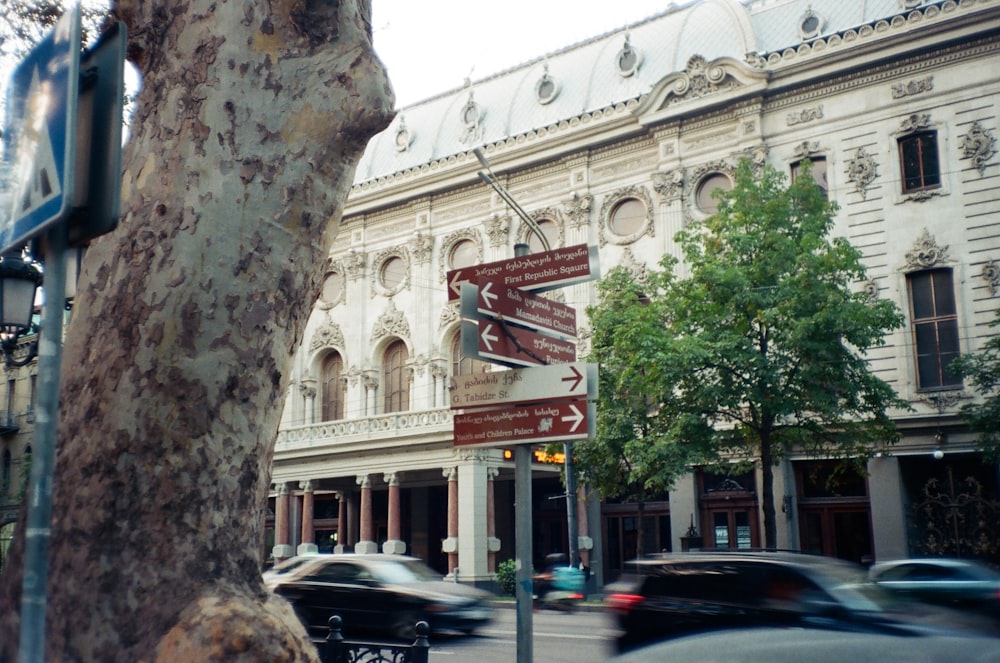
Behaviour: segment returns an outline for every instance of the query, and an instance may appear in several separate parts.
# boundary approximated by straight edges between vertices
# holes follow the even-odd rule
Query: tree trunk
[[[128,25],[130,55],[144,78],[124,162],[122,219],[117,230],[95,242],[86,256],[77,302],[64,346],[47,607],[46,660],[61,661],[314,661],[316,654],[288,605],[262,588],[260,551],[273,446],[288,387],[291,363],[315,298],[358,161],[368,139],[392,121],[393,96],[385,71],[371,49],[370,0],[238,2],[212,0],[118,1],[113,12]],[[23,539],[19,538],[0,586],[0,660],[13,662],[17,650]]]
[[[760,440],[762,478],[761,497],[761,506],[763,513],[764,535],[764,548],[776,548],[776,514],[774,498],[774,489],[773,456],[769,431],[762,430]]]

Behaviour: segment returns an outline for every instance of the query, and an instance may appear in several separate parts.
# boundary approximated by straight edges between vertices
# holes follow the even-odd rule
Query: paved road
[[[544,610],[533,613],[533,663],[603,663],[612,655],[612,643],[614,632],[610,618],[604,612],[584,612],[564,613]],[[512,609],[498,609],[495,622],[470,637],[435,636],[431,641],[430,663],[517,663],[516,611]]]

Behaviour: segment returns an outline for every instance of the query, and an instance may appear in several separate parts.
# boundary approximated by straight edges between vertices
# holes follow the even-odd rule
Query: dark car
[[[852,632],[894,633],[909,626],[890,610],[891,602],[866,576],[863,568],[846,561],[808,554],[768,551],[700,552],[658,555],[627,563],[626,572],[618,581],[606,587],[605,604],[616,617],[620,631],[617,643],[620,652],[648,642],[709,630],[761,626],[796,627],[815,627]],[[909,618],[914,620],[926,617],[910,611]]]
[[[980,562],[964,559],[938,558],[922,558],[918,559],[904,559],[877,563],[869,571],[870,579],[884,589],[899,595],[939,604],[972,609],[1000,617],[1000,572]]]
[[[343,619],[343,632],[349,637],[358,632],[379,632],[410,641],[415,635],[414,627],[417,621],[426,621],[434,632],[450,630],[470,633],[492,620],[491,592],[445,580],[416,557],[384,554],[327,554],[302,556],[289,559],[264,573],[264,584],[289,601],[300,619],[313,637],[325,637],[328,631],[328,619],[335,614]]]
[[[616,663],[648,663],[652,661],[682,661],[686,663],[822,663],[867,662],[898,663],[1000,663],[1000,640],[970,633],[842,631],[826,628],[778,627],[751,627],[701,633],[671,639],[639,648],[611,659]]]

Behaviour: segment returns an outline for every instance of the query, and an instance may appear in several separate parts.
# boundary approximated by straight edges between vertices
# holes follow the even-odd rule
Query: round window
[[[344,292],[344,277],[340,272],[332,271],[327,274],[323,283],[321,291],[321,299],[325,302],[331,304],[339,302]]]
[[[449,257],[450,268],[455,269],[472,266],[478,262],[478,250],[475,242],[468,240],[461,240],[452,247]]]
[[[558,230],[556,223],[548,219],[544,219],[537,222],[537,225],[546,239],[549,245],[549,249],[557,248]],[[542,252],[546,250],[536,232],[529,230],[528,235],[528,244],[531,253],[535,253]]]
[[[630,236],[640,231],[645,225],[647,216],[645,205],[638,199],[630,198],[619,203],[612,212],[609,225],[611,231],[616,235],[625,237]]]
[[[716,213],[718,206],[718,200],[713,196],[713,192],[718,189],[724,191],[728,191],[732,189],[732,183],[728,176],[722,173],[713,173],[702,179],[697,188],[696,193],[696,204],[698,209],[706,214],[711,215]]]
[[[380,281],[382,286],[387,290],[395,290],[403,283],[405,276],[405,264],[402,258],[394,255],[383,262],[380,272]]]

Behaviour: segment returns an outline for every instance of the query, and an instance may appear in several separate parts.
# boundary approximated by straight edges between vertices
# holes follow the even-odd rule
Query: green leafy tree
[[[896,305],[853,290],[851,285],[867,279],[860,253],[843,238],[830,238],[836,207],[813,182],[808,170],[789,186],[784,175],[767,165],[758,173],[745,159],[736,170],[733,190],[720,194],[718,212],[704,221],[692,223],[675,237],[684,252],[683,278],[673,277],[675,260],[664,258],[661,272],[651,275],[645,299],[616,297],[620,326],[614,333],[625,340],[636,334],[657,337],[634,342],[630,360],[624,340],[612,341],[621,351],[601,367],[603,388],[609,380],[613,388],[600,393],[601,403],[619,398],[623,388],[645,398],[644,404],[633,398],[633,416],[621,408],[616,411],[625,421],[650,427],[649,437],[634,436],[630,446],[654,446],[640,455],[660,461],[671,478],[681,471],[675,461],[755,461],[762,470],[761,500],[765,546],[776,546],[776,523],[772,467],[791,448],[838,457],[860,465],[879,443],[890,444],[899,438],[888,410],[910,406],[868,368],[867,351],[884,343],[884,335],[903,323]],[[596,331],[611,308],[604,299],[591,313]],[[595,358],[601,362],[600,340],[595,330]],[[615,425],[599,421],[599,433]]]
[[[973,386],[982,396],[982,401],[965,404],[959,412],[974,433],[979,435],[978,442],[987,459],[993,461],[1000,459],[1000,335],[994,335],[986,342],[980,352],[961,356],[949,365],[949,369],[962,377],[970,380]],[[1000,309],[990,326],[994,328],[1000,326]]]

